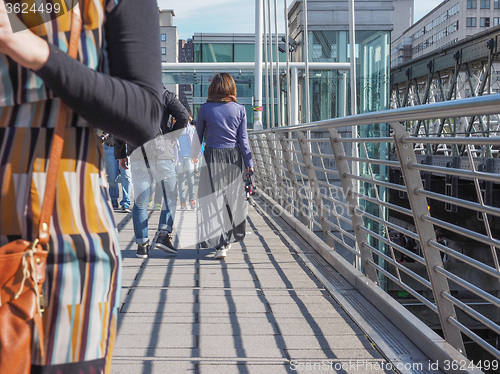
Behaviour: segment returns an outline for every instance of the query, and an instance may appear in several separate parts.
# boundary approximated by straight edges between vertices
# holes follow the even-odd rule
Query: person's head
[[[440,229],[436,229],[435,231],[435,235],[438,242],[442,242],[444,239],[444,235]]]
[[[208,96],[220,97],[227,96],[231,95],[236,97],[237,93],[236,84],[233,78],[230,74],[226,73],[220,73],[215,75],[209,87],[208,92]]]

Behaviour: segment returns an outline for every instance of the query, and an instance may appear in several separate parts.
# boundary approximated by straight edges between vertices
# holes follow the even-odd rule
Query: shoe
[[[155,209],[156,210],[161,210],[162,208],[162,204],[160,203],[156,203],[155,206],[154,210]]]
[[[185,202],[183,203],[182,201],[180,205],[180,210],[187,210],[187,207]]]
[[[224,259],[227,255],[227,250],[225,246],[221,247],[218,247],[214,255],[214,259]]]
[[[148,258],[149,247],[149,243],[144,243],[146,244],[138,244],[138,247],[136,253],[136,257],[141,258]]]
[[[117,210],[119,208],[118,203],[117,201],[113,201],[112,203],[113,209]]]
[[[227,252],[231,247],[231,243],[226,243],[224,246],[224,247],[226,250]]]
[[[131,213],[131,211],[129,207],[129,205],[125,204],[123,205],[122,206],[122,212],[127,213]]]
[[[196,204],[195,200],[191,200],[190,204],[191,206],[191,208],[192,210],[196,210]]]
[[[172,253],[176,254],[177,252],[171,241],[172,239],[171,233],[168,232],[164,230],[159,230],[156,236],[155,249],[160,249],[168,253]]]

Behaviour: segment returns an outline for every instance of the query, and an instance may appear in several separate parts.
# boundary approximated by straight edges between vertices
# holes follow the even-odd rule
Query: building
[[[179,63],[189,63],[194,62],[194,44],[191,38],[187,40],[179,40],[178,47]],[[194,86],[191,84],[180,83],[179,86],[179,91],[178,93],[179,99],[188,110],[192,116],[193,87]]]
[[[391,66],[394,67],[403,63],[433,52],[439,49],[500,24],[500,0],[445,0],[420,20],[391,41]]]
[[[390,43],[391,32],[395,27],[394,20],[398,19],[398,29],[410,24],[410,15],[413,10],[413,0],[356,0],[354,4],[355,19],[357,94],[358,112],[365,112],[388,109],[389,105]],[[309,61],[320,62],[350,62],[349,27],[349,2],[344,0],[307,0],[307,13],[309,56]],[[313,70],[310,75],[311,109],[311,121],[338,117],[351,112],[351,96],[343,97],[350,89],[345,90],[344,85],[350,87],[349,78],[336,71],[321,72]],[[302,61],[304,50],[304,17],[302,0],[294,0],[291,4],[288,12],[290,37],[301,47],[291,54],[293,61]],[[306,118],[303,112],[300,118]],[[412,5],[406,7],[401,5]]]
[[[178,36],[177,27],[173,25],[173,18],[175,15],[174,11],[170,9],[159,9],[160,31],[160,35],[161,57],[162,62],[178,62]],[[177,93],[177,86],[174,84],[164,84],[169,91]]]
[[[242,33],[233,34],[213,33],[195,33],[192,40],[194,47],[194,63],[253,62],[255,61],[255,35]],[[246,107],[248,128],[253,128],[254,118],[253,113],[254,83],[254,71],[240,71],[236,73],[231,73],[237,85],[238,101]],[[208,94],[208,88],[214,73],[196,73],[195,81],[193,87],[193,112],[196,113],[199,107],[206,102]],[[284,52],[279,51],[279,61],[284,62],[286,57]],[[274,38],[272,38],[273,45],[272,52],[275,61],[276,49],[274,46]],[[266,109],[264,105],[263,119],[266,114]],[[275,103],[275,110],[277,110],[276,101]],[[277,125],[277,119],[275,119],[275,125]],[[265,83],[263,89],[266,90]]]

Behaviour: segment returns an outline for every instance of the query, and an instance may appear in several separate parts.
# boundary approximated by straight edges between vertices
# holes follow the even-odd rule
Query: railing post
[[[315,171],[313,167],[313,162],[311,154],[309,151],[309,145],[306,141],[306,138],[303,132],[298,132],[298,136],[299,144],[304,162],[307,174],[309,179],[309,183],[312,193],[313,198],[316,206],[318,216],[324,236],[324,240],[330,247],[334,247],[335,244],[333,240],[330,235],[330,227],[326,221],[325,212],[323,201],[320,194],[320,190]]]
[[[266,139],[270,157],[271,161],[273,176],[272,181],[273,196],[280,206],[281,204],[281,200],[282,194],[280,193],[281,179],[279,175],[279,159],[277,156],[273,146],[275,144],[275,140],[276,134],[268,133]]]
[[[263,176],[262,181],[262,185],[261,189],[271,197],[274,198],[272,191],[269,193],[268,189],[270,184],[271,178],[268,168],[269,161],[268,156],[266,153],[267,145],[265,141],[264,143],[263,137],[266,137],[265,133],[257,136],[257,140],[259,148],[262,161],[262,166],[260,170]]]
[[[341,141],[341,137],[335,128],[329,129],[330,135],[330,140],[337,167],[339,173],[343,191],[347,203],[349,215],[351,219],[356,240],[357,245],[361,255],[361,259],[364,271],[367,277],[376,284],[379,284],[376,269],[372,264],[373,260],[373,256],[370,250],[366,247],[368,244],[368,237],[365,231],[360,229],[364,224],[361,216],[357,215],[355,210],[359,205],[359,200],[355,193],[354,183],[353,179],[349,177],[350,173],[349,163],[345,158],[346,155],[344,147]]]
[[[442,295],[446,293],[450,294],[449,284],[445,276],[436,271],[437,267],[443,268],[443,264],[440,251],[429,245],[430,241],[436,241],[433,224],[423,218],[430,215],[427,198],[425,196],[417,194],[416,191],[424,189],[419,171],[411,166],[418,163],[412,145],[403,142],[403,138],[411,136],[400,123],[391,123],[394,133],[394,142],[406,187],[410,206],[413,216],[414,221],[419,238],[423,255],[426,263],[426,267],[439,316],[445,339],[462,354],[466,354],[463,341],[460,330],[451,323],[450,319],[457,319],[454,304]]]
[[[298,215],[299,219],[305,226],[309,226],[309,222],[307,218],[303,213],[301,208],[303,204],[299,193],[300,187],[295,174],[293,165],[291,152],[289,151],[286,136],[282,134],[279,135],[279,140],[283,154],[286,168],[288,173],[288,176],[292,185],[292,190],[294,191],[296,200]]]

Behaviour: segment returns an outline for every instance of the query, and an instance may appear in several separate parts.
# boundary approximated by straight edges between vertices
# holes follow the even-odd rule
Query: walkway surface
[[[393,372],[386,369],[387,362],[302,261],[294,248],[300,247],[303,252],[312,252],[311,248],[290,229],[275,226],[269,217],[272,212],[260,201],[250,202],[246,237],[243,243],[233,244],[225,261],[212,259],[214,250],[197,249],[193,243],[196,233],[196,211],[177,211],[175,226],[180,249],[177,255],[170,255],[158,250],[151,251],[148,259],[136,259],[131,214],[115,213],[123,255],[123,286],[118,335],[114,352],[112,373],[203,373],[273,373],[305,373],[318,372],[367,373]],[[316,262],[324,267],[331,277],[337,278],[340,287],[347,283],[317,254]],[[154,234],[159,216],[159,211],[150,211],[150,239]]]

